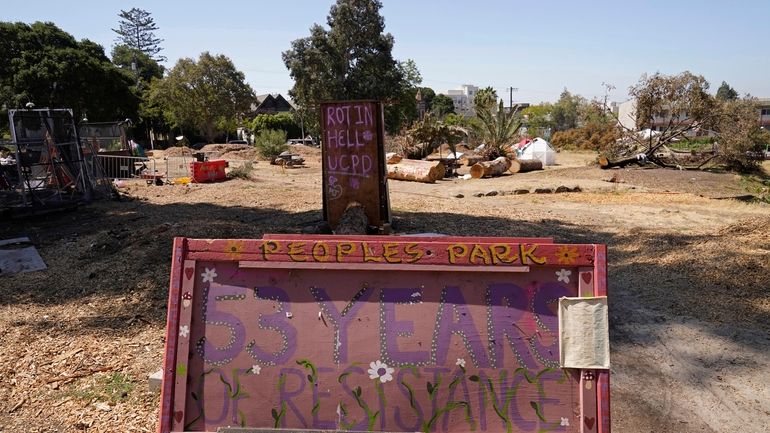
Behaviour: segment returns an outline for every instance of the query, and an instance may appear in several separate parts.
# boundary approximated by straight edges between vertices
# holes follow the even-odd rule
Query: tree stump
[[[348,204],[340,219],[340,220],[335,230],[334,229],[335,234],[354,235],[366,235],[369,224],[363,205],[354,201]]]

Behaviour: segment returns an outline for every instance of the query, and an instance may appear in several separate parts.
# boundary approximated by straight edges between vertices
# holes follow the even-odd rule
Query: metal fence
[[[155,160],[147,157],[124,156],[120,155],[98,155],[99,162],[105,177],[112,179],[135,179],[139,178],[146,179],[152,179],[157,172]]]
[[[166,174],[166,178],[170,181],[180,178],[191,178],[190,163],[195,159],[190,156],[170,156],[165,158],[166,168],[165,172]]]

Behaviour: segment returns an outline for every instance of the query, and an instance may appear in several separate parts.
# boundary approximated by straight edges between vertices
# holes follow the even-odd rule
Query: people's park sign
[[[177,238],[174,244],[159,432],[263,430],[269,429],[412,432],[609,432],[609,371],[560,368],[558,302],[559,298],[606,296],[605,249],[602,245],[555,244],[548,238],[361,237],[270,235],[258,240],[201,240]]]

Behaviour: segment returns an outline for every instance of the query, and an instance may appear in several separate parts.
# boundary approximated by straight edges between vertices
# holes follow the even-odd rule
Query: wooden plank
[[[172,427],[173,409],[175,367],[177,356],[177,332],[179,325],[181,286],[183,267],[183,258],[186,252],[187,239],[179,237],[175,237],[173,244],[172,262],[169,289],[169,299],[167,309],[167,318],[163,370],[163,379],[160,399],[161,411],[158,428],[159,433],[169,433]]]
[[[275,262],[253,261],[239,261],[239,268],[256,269],[306,269],[329,270],[342,270],[369,271],[380,270],[383,268],[383,264],[364,263],[355,265],[355,269],[351,269],[351,265],[344,263],[325,263],[303,262]],[[391,265],[387,267],[395,271],[418,271],[441,272],[479,272],[478,267],[445,265]],[[530,266],[507,266],[505,267],[490,267],[485,269],[486,272],[526,273],[530,271]]]
[[[186,410],[185,406],[188,380],[187,369],[189,359],[188,355],[190,346],[192,323],[192,303],[194,296],[194,283],[197,276],[196,264],[195,260],[184,260],[181,289],[181,295],[178,332],[177,355],[175,368],[174,397],[174,414],[172,426],[173,430],[184,431]]]
[[[382,104],[376,101],[337,101],[321,103],[321,124],[323,137],[322,156],[324,217],[332,228],[336,228],[349,203],[356,202],[363,206],[370,225],[380,227],[390,223],[390,211],[384,153],[384,121]]]
[[[600,433],[611,433],[611,418],[610,395],[610,374],[609,370],[599,370],[597,373],[597,408],[600,421],[598,431]],[[594,284],[595,296],[607,296],[607,251],[605,245],[595,245],[595,256],[594,265],[595,273]]]
[[[593,266],[594,246],[590,245],[528,244],[478,242],[472,238],[462,241],[438,242],[404,241],[394,237],[392,242],[345,240],[282,240],[272,239],[250,240],[190,240],[190,258],[201,260],[221,260],[229,257],[242,261],[345,263],[374,263],[428,265],[486,266]]]
[[[584,369],[580,371],[580,403],[580,429],[581,433],[596,433],[598,421],[597,416],[597,401],[596,374],[594,369]],[[594,297],[594,268],[582,267],[578,269],[578,291],[580,297]]]

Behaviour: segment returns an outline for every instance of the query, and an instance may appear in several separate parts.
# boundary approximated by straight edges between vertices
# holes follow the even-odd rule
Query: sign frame
[[[554,244],[550,238],[433,237],[424,239],[418,236],[390,237],[288,235],[272,234],[260,239],[191,239],[178,237],[174,239],[170,286],[158,433],[184,432],[187,381],[186,372],[177,368],[182,355],[191,352],[189,340],[180,339],[178,330],[192,320],[188,301],[197,295],[189,271],[195,272],[196,261],[237,263],[239,269],[258,271],[290,270],[351,271],[371,272],[378,271],[420,272],[445,271],[495,274],[528,272],[537,269],[550,271],[562,267],[576,268],[577,290],[580,297],[607,296],[606,246],[597,244]],[[579,414],[574,414],[580,424],[569,430],[584,433],[610,433],[610,407],[609,370],[588,370],[564,369],[579,385]],[[314,252],[318,245],[324,245],[325,256],[317,256]],[[425,253],[417,257],[414,253],[416,247]],[[301,256],[307,260],[296,261]]]

